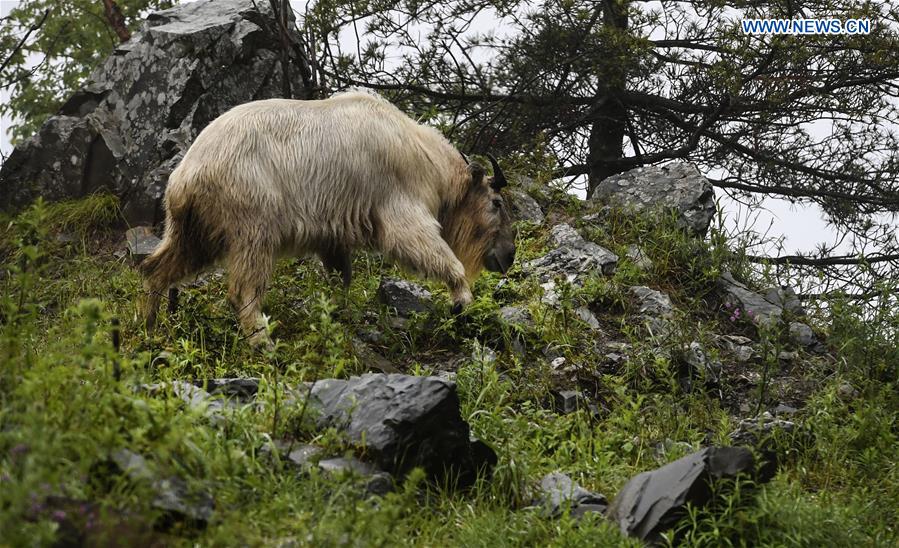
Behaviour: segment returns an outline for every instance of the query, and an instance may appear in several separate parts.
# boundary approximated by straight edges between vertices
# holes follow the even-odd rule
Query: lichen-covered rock
[[[505,191],[506,201],[509,205],[512,217],[514,220],[540,224],[544,221],[545,216],[540,206],[536,200],[525,191],[520,188],[514,187]]]
[[[168,176],[198,133],[211,121],[234,106],[252,100],[282,96],[281,44],[273,29],[277,28],[269,2],[246,0],[201,0],[150,14],[139,32],[115,50],[87,81],[33,136],[16,147],[0,170],[0,209],[15,209],[26,205],[39,196],[51,200],[84,196],[102,189],[120,196],[125,217],[133,224],[161,222],[161,201]],[[300,72],[295,67],[289,72],[293,97],[303,97],[305,93]]]
[[[554,278],[561,276],[574,285],[580,285],[586,276],[592,273],[603,275],[613,275],[619,261],[617,255],[593,242],[585,239],[573,228],[567,224],[558,224],[551,229],[549,241],[553,249],[544,256],[527,262],[523,267],[526,272],[537,277],[542,284],[545,292],[543,301],[549,304],[558,304]]]
[[[716,212],[714,190],[710,182],[692,164],[673,162],[663,166],[651,166],[639,167],[623,173],[609,177],[600,182],[594,193],[593,198],[606,204],[641,213],[650,213],[659,209],[674,211],[682,225],[698,236],[704,236]]]
[[[654,335],[664,336],[670,331],[673,319],[676,311],[668,295],[645,286],[633,286],[628,288],[633,300],[636,311],[636,315]]]
[[[772,326],[782,322],[785,310],[794,316],[803,316],[805,312],[799,301],[798,297],[792,289],[787,287],[770,288],[760,292],[753,291],[740,282],[736,281],[729,272],[725,272],[718,280],[718,287],[722,294],[725,305],[734,311],[739,309],[741,314],[759,324]]]
[[[383,278],[378,289],[378,295],[381,302],[394,310],[400,317],[408,317],[415,313],[424,313],[430,310],[433,298],[431,293],[417,284],[406,280],[387,278]]]

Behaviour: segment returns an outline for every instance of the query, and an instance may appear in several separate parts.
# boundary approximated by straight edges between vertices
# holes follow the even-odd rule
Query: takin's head
[[[467,277],[472,281],[483,268],[496,272],[506,273],[514,262],[516,248],[515,244],[516,234],[508,208],[500,190],[508,184],[495,158],[488,155],[493,168],[493,176],[486,176],[484,167],[475,162],[469,163],[467,173],[470,178],[463,197],[456,207],[450,212],[443,223],[446,240],[465,267]]]

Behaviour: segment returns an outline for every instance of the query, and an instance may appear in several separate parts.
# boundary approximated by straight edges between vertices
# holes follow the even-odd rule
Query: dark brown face
[[[491,226],[493,235],[492,242],[483,258],[485,268],[494,272],[506,273],[514,262],[516,249],[515,244],[516,235],[506,203],[499,192],[491,188],[489,194],[489,203],[486,207],[488,211],[489,222]]]
[[[515,246],[516,232],[512,226],[512,220],[507,206],[501,194],[501,190],[507,185],[506,179],[498,163],[493,157],[488,155],[493,168],[493,176],[484,179],[477,189],[478,203],[475,209],[480,213],[476,222],[481,225],[478,230],[486,239],[485,253],[482,258],[484,267],[491,271],[505,273],[513,264],[516,250]],[[473,180],[476,184],[478,178],[483,176],[483,168],[476,164],[472,164]]]

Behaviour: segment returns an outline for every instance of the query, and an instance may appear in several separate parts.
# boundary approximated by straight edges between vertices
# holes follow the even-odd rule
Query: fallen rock
[[[234,106],[253,100],[282,96],[281,44],[270,2],[247,0],[200,0],[150,14],[139,32],[112,53],[34,136],[17,145],[0,170],[0,208],[7,210],[23,207],[40,195],[49,200],[81,197],[103,189],[120,197],[124,215],[129,222],[155,224],[162,221],[161,199],[170,173],[198,133],[211,121]],[[300,70],[296,68],[296,55],[291,52],[290,86],[294,97],[307,98]],[[288,35],[294,44],[302,38],[293,29],[294,14],[289,11]]]
[[[757,357],[757,354],[751,345],[752,340],[746,337],[735,335],[719,335],[717,339],[718,344],[721,349],[731,354],[734,360],[738,363],[746,363]]]
[[[162,241],[152,233],[152,228],[144,226],[139,226],[127,230],[125,235],[126,239],[126,246],[131,258],[133,264],[138,264],[151,254]]]
[[[685,373],[691,379],[697,376],[704,378],[707,382],[714,383],[718,382],[722,368],[722,364],[709,358],[708,354],[702,344],[696,341],[693,341],[683,349],[682,358],[688,369]]]
[[[660,210],[673,211],[677,214],[680,224],[696,235],[701,237],[705,235],[716,212],[714,189],[709,181],[692,164],[673,162],[663,166],[651,166],[639,167],[623,173],[606,178],[596,187],[592,200],[646,214]]]
[[[517,221],[523,221],[535,224],[542,224],[545,218],[543,211],[537,201],[524,190],[517,187],[510,187],[505,193],[505,197],[510,209],[512,218]]]
[[[744,419],[740,421],[736,430],[728,436],[735,445],[758,446],[776,433],[780,432],[789,433],[795,431],[796,425],[794,422],[779,418],[766,411],[757,417]]]
[[[339,476],[346,475],[360,477],[364,482],[365,494],[383,496],[394,490],[394,479],[389,473],[379,470],[373,465],[352,457],[336,457],[318,461],[318,465],[321,470],[330,475]]]
[[[462,420],[455,383],[435,377],[418,377],[395,374],[367,374],[346,380],[328,379],[315,383],[310,394],[310,405],[320,428],[334,427],[343,432],[354,443],[363,444],[366,458],[383,470],[402,476],[414,467],[422,467],[431,478],[456,478],[460,486],[472,484],[479,472],[488,472],[497,461],[495,453],[484,442],[470,439],[469,425]]]
[[[618,525],[622,533],[649,542],[659,541],[661,533],[670,528],[685,514],[687,503],[700,508],[708,503],[711,495],[710,484],[714,480],[734,478],[741,474],[755,475],[755,463],[752,452],[746,448],[724,447],[710,447],[677,460],[655,470],[641,473],[629,480],[617,495],[608,510],[607,516]],[[758,483],[771,480],[768,473],[755,478]]]
[[[572,413],[576,411],[581,407],[586,407],[587,401],[579,391],[573,390],[552,390],[550,393],[553,400],[553,406],[556,412],[563,415]]]
[[[675,309],[668,295],[645,286],[632,286],[628,290],[634,299],[638,314],[650,317],[656,317],[664,319],[670,319],[674,317]]]
[[[837,390],[837,394],[840,399],[845,401],[849,401],[858,398],[859,392],[855,387],[848,383],[842,383]]]
[[[567,224],[559,224],[552,228],[550,234],[550,243],[554,248],[542,257],[529,261],[522,266],[526,273],[537,276],[545,291],[544,300],[548,304],[555,305],[559,303],[555,288],[555,277],[561,276],[574,285],[580,285],[588,274],[613,275],[617,266],[618,257],[610,251],[580,236],[574,228]]]
[[[354,337],[351,342],[353,347],[354,353],[358,361],[369,371],[378,371],[382,373],[398,373],[401,371],[393,365],[389,360],[381,355],[360,339]]]
[[[426,313],[431,309],[433,298],[432,294],[418,284],[405,280],[390,278],[383,278],[378,289],[378,295],[381,302],[396,311],[397,315],[404,317],[408,317],[416,313]]]
[[[222,419],[221,413],[224,407],[224,403],[221,399],[213,398],[211,394],[205,390],[189,382],[178,380],[174,380],[168,383],[161,383],[141,385],[141,389],[152,395],[162,393],[168,388],[170,388],[174,396],[180,399],[190,408],[202,410],[207,416],[218,420]]]
[[[799,322],[794,321],[789,323],[789,334],[791,341],[801,347],[806,348],[814,346],[818,343],[818,339],[809,325]]]
[[[258,391],[260,378],[219,378],[217,379],[211,379],[205,382],[205,388],[211,395],[215,395],[219,394],[229,398],[235,398],[245,400],[254,399]],[[198,381],[198,386],[202,388],[204,383]]]
[[[668,295],[645,286],[632,286],[628,290],[632,297],[637,313],[637,318],[643,321],[653,334],[663,336],[669,332],[676,311]]]
[[[583,306],[575,309],[574,311],[576,316],[582,321],[593,331],[601,331],[601,326],[598,319],[588,307]]]
[[[647,272],[651,271],[654,265],[650,258],[649,258],[639,246],[632,244],[628,246],[626,254],[627,257],[640,271]]]
[[[554,472],[542,477],[539,488],[540,496],[534,503],[548,517],[557,517],[563,514],[566,510],[570,510],[573,515],[582,515],[587,512],[605,513],[608,503],[606,497],[601,494],[591,492],[581,487],[565,474],[558,472]],[[581,509],[577,513],[575,509]]]
[[[731,273],[726,272],[718,279],[718,286],[726,306],[733,310],[740,309],[741,315],[751,318],[756,324],[773,326],[781,322],[785,310],[795,316],[801,316],[805,313],[794,291],[789,288],[770,288],[761,293],[756,292],[734,279]]]
[[[110,459],[118,468],[121,473],[126,475],[133,481],[149,481],[156,495],[151,505],[164,512],[166,521],[188,521],[201,527],[205,526],[211,517],[214,510],[214,500],[209,492],[191,490],[185,481],[177,476],[165,477],[159,477],[143,456],[127,449],[121,449],[112,453]]]
[[[524,330],[533,327],[533,320],[529,311],[521,307],[513,306],[504,306],[499,310],[499,314],[504,323],[518,328]]]

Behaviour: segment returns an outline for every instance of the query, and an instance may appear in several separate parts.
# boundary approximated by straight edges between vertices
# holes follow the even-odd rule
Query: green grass
[[[241,340],[219,276],[182,292],[181,310],[149,337],[142,329],[138,306],[141,282],[134,269],[114,257],[117,202],[97,195],[81,202],[36,206],[9,221],[3,236],[0,326],[0,545],[47,545],[73,534],[58,524],[74,524],[94,545],[110,539],[136,544],[211,545],[267,545],[292,541],[299,545],[637,546],[600,517],[548,519],[529,508],[536,482],[547,472],[564,471],[585,487],[613,496],[632,475],[660,466],[710,442],[724,444],[735,425],[735,411],[699,383],[686,390],[677,380],[677,350],[694,339],[711,347],[712,334],[743,332],[716,308],[713,282],[725,268],[753,282],[739,250],[716,231],[706,243],[687,237],[668,219],[654,224],[617,213],[584,232],[623,257],[628,244],[638,242],[655,265],[644,273],[624,259],[615,277],[591,279],[583,288],[565,288],[573,305],[551,310],[540,303],[539,285],[515,268],[501,291],[494,290],[500,277],[487,273],[478,280],[467,322],[450,316],[447,295],[439,285],[427,284],[437,297],[434,310],[398,328],[375,298],[380,276],[402,274],[373,255],[356,257],[353,284],[347,293],[327,281],[314,261],[286,260],[279,263],[264,307],[275,321],[276,353],[256,353]],[[899,522],[899,393],[896,376],[898,315],[891,310],[876,311],[877,323],[861,321],[865,311],[836,302],[812,321],[828,335],[833,361],[806,356],[788,372],[812,380],[796,433],[770,440],[783,462],[773,483],[755,488],[742,482],[721,490],[710,508],[695,508],[667,535],[671,542],[691,546],[885,546],[899,543],[895,523]],[[339,452],[353,450],[338,434],[312,431],[298,409],[284,405],[287,392],[299,382],[365,372],[351,342],[359,329],[377,329],[383,336],[373,349],[407,372],[427,375],[454,358],[459,364],[457,380],[463,414],[477,436],[494,446],[500,459],[492,477],[463,492],[449,492],[412,474],[394,494],[366,498],[355,480],[300,473],[261,450],[272,437],[320,444]],[[126,478],[111,469],[109,455],[122,447],[143,454],[158,474],[184,477],[192,489],[209,491],[215,499],[215,514],[205,530],[183,523],[164,528],[148,482]],[[221,425],[165,391],[154,394],[134,389],[140,384],[227,376],[261,376],[259,406],[226,411]],[[626,289],[634,283],[668,291],[680,311],[671,335],[651,340],[635,322]],[[599,409],[561,416],[552,411],[550,389],[576,387],[588,393]],[[632,359],[617,369],[602,364],[596,345],[610,339],[631,343]],[[546,227],[525,227],[519,236],[520,263],[545,252]],[[498,316],[505,304],[529,309],[534,325],[510,328]],[[590,306],[600,317],[604,334],[596,336],[572,314],[578,305]],[[545,348],[576,366],[575,378],[557,376],[550,367]],[[790,347],[780,333],[761,333],[763,353]],[[576,218],[585,213],[563,200],[556,214]],[[113,319],[121,325],[122,351],[112,349]],[[859,390],[853,399],[840,394],[844,382]],[[77,234],[76,244],[59,242],[60,232]],[[525,355],[514,353],[514,340],[524,341]],[[495,360],[485,357],[484,346],[497,350]],[[787,367],[771,362],[772,375]],[[744,366],[759,373],[764,362]]]

